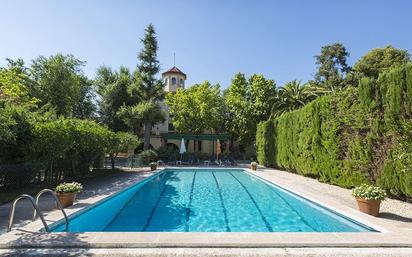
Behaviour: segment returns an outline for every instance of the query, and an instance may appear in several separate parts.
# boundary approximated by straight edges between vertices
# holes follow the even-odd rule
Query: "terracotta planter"
[[[378,216],[379,212],[380,205],[381,201],[379,200],[367,200],[363,198],[356,198],[358,206],[360,211],[368,214],[374,216]]]
[[[157,165],[152,165],[150,166],[151,170],[152,171],[153,171],[157,169]]]
[[[250,168],[255,171],[257,170],[257,165],[252,165],[251,163]]]
[[[73,205],[73,203],[75,200],[77,193],[56,193],[57,196],[60,202],[63,207],[64,208]]]

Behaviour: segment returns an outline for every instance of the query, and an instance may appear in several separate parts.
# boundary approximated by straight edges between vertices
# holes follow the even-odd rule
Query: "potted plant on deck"
[[[379,187],[371,185],[363,184],[362,185],[357,187],[352,190],[352,195],[356,198],[358,206],[360,211],[368,214],[374,216],[378,216],[381,201],[385,199],[386,195],[385,191]]]
[[[81,192],[83,188],[81,184],[77,182],[73,182],[69,183],[62,183],[57,186],[55,190],[57,196],[62,206],[65,207],[71,206],[75,200],[77,193]]]
[[[252,170],[256,171],[257,169],[258,163],[256,162],[251,162],[250,167]]]
[[[152,162],[149,164],[150,166],[151,171],[153,171],[157,169],[157,163],[156,162]]]

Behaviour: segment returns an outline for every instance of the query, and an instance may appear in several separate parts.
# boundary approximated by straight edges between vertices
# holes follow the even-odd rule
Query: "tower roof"
[[[173,67],[166,71],[161,74],[164,75],[169,73],[180,74],[184,76],[186,80],[186,74],[184,73],[179,69],[175,66],[173,66]]]

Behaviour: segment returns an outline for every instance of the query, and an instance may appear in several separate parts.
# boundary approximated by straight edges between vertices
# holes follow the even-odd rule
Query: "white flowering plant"
[[[69,183],[62,183],[57,186],[55,190],[56,192],[57,193],[77,193],[82,191],[83,190],[83,186],[80,183],[76,182],[73,182]]]
[[[383,200],[385,199],[387,195],[385,191],[381,188],[380,187],[366,184],[362,184],[361,186],[355,187],[352,191],[352,195],[357,198],[362,198],[366,200]]]

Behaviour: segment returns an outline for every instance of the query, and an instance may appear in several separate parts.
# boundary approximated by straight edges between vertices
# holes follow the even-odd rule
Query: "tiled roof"
[[[184,75],[186,78],[186,74],[184,73],[179,69],[175,66],[166,71],[161,74],[163,75],[169,73],[175,73]]]

